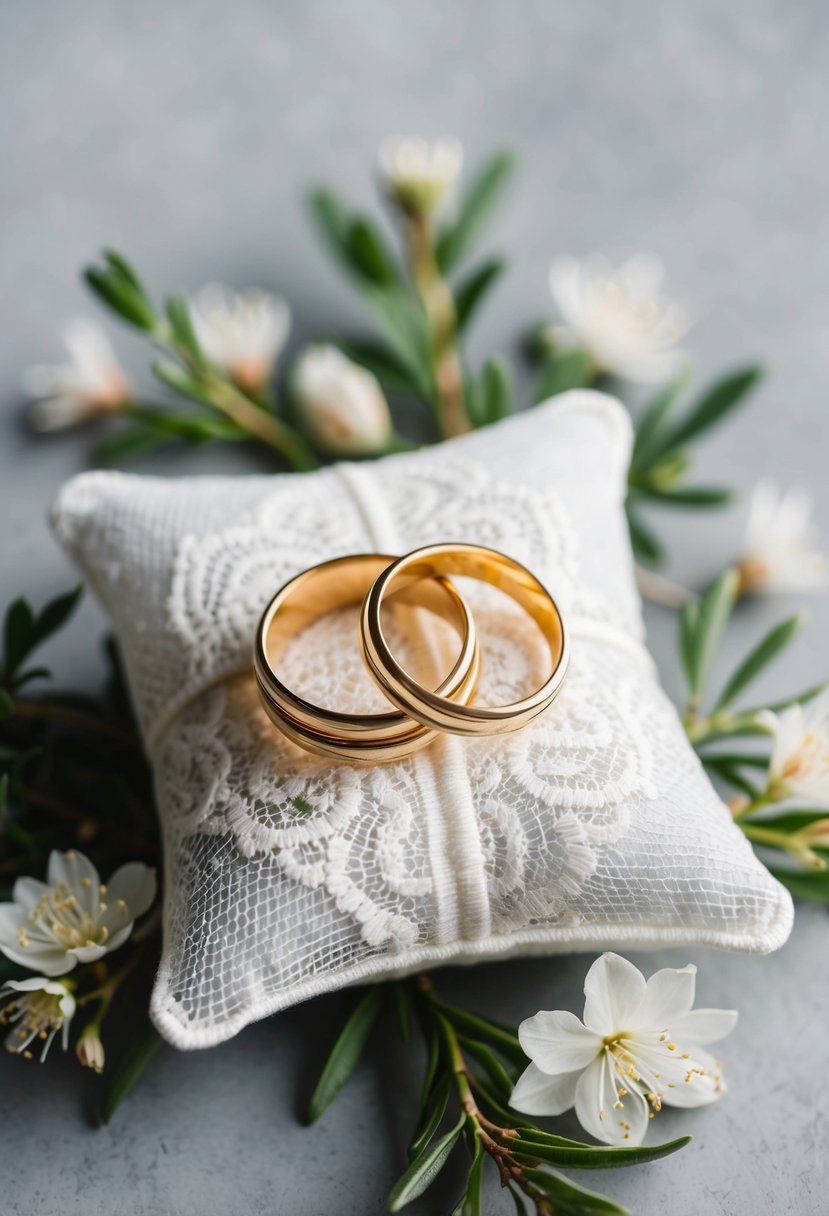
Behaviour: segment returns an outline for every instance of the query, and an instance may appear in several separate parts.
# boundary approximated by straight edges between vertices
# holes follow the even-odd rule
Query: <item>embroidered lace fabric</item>
[[[166,889],[164,953],[153,999],[153,1015],[163,1035],[182,1048],[223,1041],[252,1020],[341,985],[445,962],[588,948],[697,943],[764,952],[783,943],[791,925],[791,900],[758,862],[707,780],[658,681],[645,649],[622,506],[630,437],[626,415],[616,403],[595,393],[574,393],[506,423],[430,450],[296,476],[171,481],[90,473],[65,486],[55,509],[56,531],[88,576],[115,624],[154,773],[164,834]],[[426,751],[392,765],[363,768],[320,761],[283,740],[261,712],[249,666],[253,631],[266,602],[287,578],[323,559],[352,552],[405,552],[423,543],[453,539],[491,545],[527,564],[554,591],[574,639],[571,671],[551,712],[526,731],[486,740],[441,739]],[[356,608],[319,619],[291,644],[283,659],[282,677],[310,699],[344,711],[382,709],[384,701],[364,671],[356,646]],[[495,591],[463,581],[483,634],[482,702],[514,701],[542,678],[545,649],[525,616]],[[453,635],[427,623],[435,670],[449,665]]]

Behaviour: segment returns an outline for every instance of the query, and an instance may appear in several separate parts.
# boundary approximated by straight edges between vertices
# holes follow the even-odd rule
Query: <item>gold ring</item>
[[[360,627],[364,657],[371,673],[386,696],[407,714],[432,730],[471,736],[517,731],[548,708],[561,688],[569,663],[569,644],[558,607],[549,592],[524,566],[497,551],[470,544],[443,543],[426,546],[396,560],[378,575],[363,604]],[[468,576],[491,584],[518,602],[539,627],[549,649],[552,661],[552,672],[542,686],[523,699],[508,705],[489,707],[452,702],[438,691],[425,690],[393,657],[382,628],[381,609],[392,584],[442,575]]]
[[[348,714],[314,705],[288,688],[275,672],[277,660],[286,642],[314,620],[336,609],[361,603],[374,580],[396,559],[390,555],[370,554],[338,558],[317,565],[291,579],[277,593],[264,612],[257,631],[254,652],[254,670],[263,707],[273,723],[296,744],[315,754],[367,764],[395,759],[420,749],[434,739],[434,732],[395,708],[381,714]],[[394,600],[431,611],[454,626],[462,639],[460,655],[438,689],[442,697],[468,700],[474,695],[480,668],[476,624],[464,599],[447,578],[430,576],[424,579],[412,579],[394,595]]]

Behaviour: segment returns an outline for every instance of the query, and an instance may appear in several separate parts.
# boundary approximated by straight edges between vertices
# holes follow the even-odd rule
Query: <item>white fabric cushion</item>
[[[708,781],[661,689],[646,651],[622,504],[631,435],[626,413],[612,398],[577,391],[511,420],[432,449],[307,474],[171,480],[98,472],[77,477],[62,490],[54,511],[55,528],[114,621],[155,779],[164,832],[166,892],[164,953],[152,1004],[160,1032],[180,1048],[214,1045],[252,1021],[321,992],[437,964],[586,949],[702,944],[762,953],[783,944],[791,926],[791,899],[759,863]],[[251,671],[252,637],[259,615],[278,587],[294,573],[335,555],[371,551],[397,553],[442,540],[472,541],[502,550],[531,567],[556,595],[573,638],[571,671],[551,711],[526,731],[482,741],[449,737],[393,766],[353,767],[315,759],[282,739],[260,710]],[[355,612],[331,615],[308,628],[285,657],[284,677],[313,700],[349,711],[384,707],[357,655]],[[485,640],[481,700],[501,703],[527,691],[544,653],[534,629],[496,593],[463,582]]]

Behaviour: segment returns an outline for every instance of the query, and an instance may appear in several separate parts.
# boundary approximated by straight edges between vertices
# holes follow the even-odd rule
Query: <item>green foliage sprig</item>
[[[452,1216],[481,1216],[483,1171],[488,1160],[496,1168],[502,1186],[510,1192],[519,1216],[531,1206],[538,1216],[590,1216],[605,1213],[623,1214],[625,1210],[609,1198],[578,1185],[562,1173],[561,1169],[606,1169],[652,1162],[675,1152],[691,1141],[687,1136],[664,1144],[632,1148],[595,1145],[554,1134],[507,1107],[518,1075],[528,1063],[514,1029],[441,1000],[427,976],[415,980],[363,990],[327,1058],[309,1104],[309,1122],[320,1117],[352,1075],[380,1015],[393,1014],[407,1042],[412,1022],[418,1027],[425,1052],[425,1067],[418,1110],[408,1151],[408,1165],[388,1195],[388,1211],[397,1213],[426,1192],[456,1153],[467,1152],[468,1170],[463,1190],[452,1210]]]

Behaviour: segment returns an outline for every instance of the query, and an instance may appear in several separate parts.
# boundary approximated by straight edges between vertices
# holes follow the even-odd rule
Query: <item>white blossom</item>
[[[444,137],[431,142],[421,137],[398,137],[390,137],[381,144],[378,155],[380,170],[385,190],[404,210],[416,213],[429,214],[452,194],[459,178],[463,162],[463,149],[459,141],[452,137]]]
[[[789,797],[799,797],[818,804],[829,805],[829,697],[823,696],[805,705],[793,704],[778,714],[767,709],[758,715],[758,722],[774,736],[767,788],[767,794],[773,800],[782,800]]]
[[[693,1010],[696,967],[659,970],[647,980],[633,964],[615,954],[605,953],[591,967],[586,977],[583,1021],[568,1011],[542,1011],[522,1023],[518,1031],[522,1048],[532,1061],[517,1083],[510,1100],[513,1108],[531,1115],[558,1115],[573,1106],[583,1128],[599,1140],[613,1145],[639,1145],[644,1137],[649,1121],[663,1106],[694,1107],[712,1103],[725,1092],[719,1065],[703,1047],[729,1034],[737,1020],[736,1012],[712,1009]]]
[[[140,862],[127,863],[116,870],[106,885],[102,884],[96,868],[81,852],[71,850],[67,852],[52,851],[49,859],[47,884],[29,877],[20,877],[14,885],[11,902],[0,904],[0,950],[15,963],[50,976],[64,975],[80,963],[92,962],[121,946],[131,934],[134,921],[150,907],[156,895],[155,871]]]
[[[68,362],[58,365],[39,365],[30,367],[24,375],[23,384],[28,394],[36,399],[30,407],[29,416],[32,428],[44,432],[65,429],[95,417],[116,412],[125,406],[131,398],[131,389],[125,373],[115,355],[105,331],[92,320],[79,319],[66,326],[63,338],[69,357]]]
[[[651,256],[639,253],[615,270],[604,257],[596,255],[582,262],[569,256],[554,260],[550,272],[550,288],[561,316],[561,324],[551,326],[550,337],[554,347],[584,349],[598,371],[607,372],[631,381],[646,383],[661,382],[676,374],[686,360],[686,353],[676,347],[690,326],[680,306],[660,294],[663,271],[660,261]]]
[[[829,576],[829,565],[817,546],[817,533],[811,519],[811,502],[808,495],[794,488],[784,493],[772,481],[764,481],[755,486],[750,503],[743,555],[739,562],[741,595],[806,591],[826,583]]]
[[[303,420],[309,433],[320,448],[333,455],[373,454],[384,451],[388,446],[392,432],[391,417],[385,397],[374,375],[345,356],[335,346],[319,345],[308,348],[298,361],[295,374],[295,388]]]
[[[204,288],[191,303],[191,317],[200,347],[209,360],[228,373],[236,383],[249,392],[258,392],[265,388],[272,377],[276,360],[288,337],[291,323],[290,309],[284,300],[254,287],[237,294],[216,283]]]
[[[101,1040],[98,1026],[93,1022],[84,1028],[76,1043],[76,1056],[81,1065],[92,1069],[99,1074],[103,1072],[105,1061],[105,1054],[103,1045]]]
[[[0,1014],[0,1023],[12,1026],[5,1039],[6,1050],[32,1058],[31,1045],[36,1039],[41,1048],[40,1061],[44,1060],[56,1034],[61,1030],[63,1051],[67,1049],[69,1027],[76,1008],[76,1003],[67,983],[40,976],[18,981],[9,981],[0,992],[0,999],[7,1001]]]

